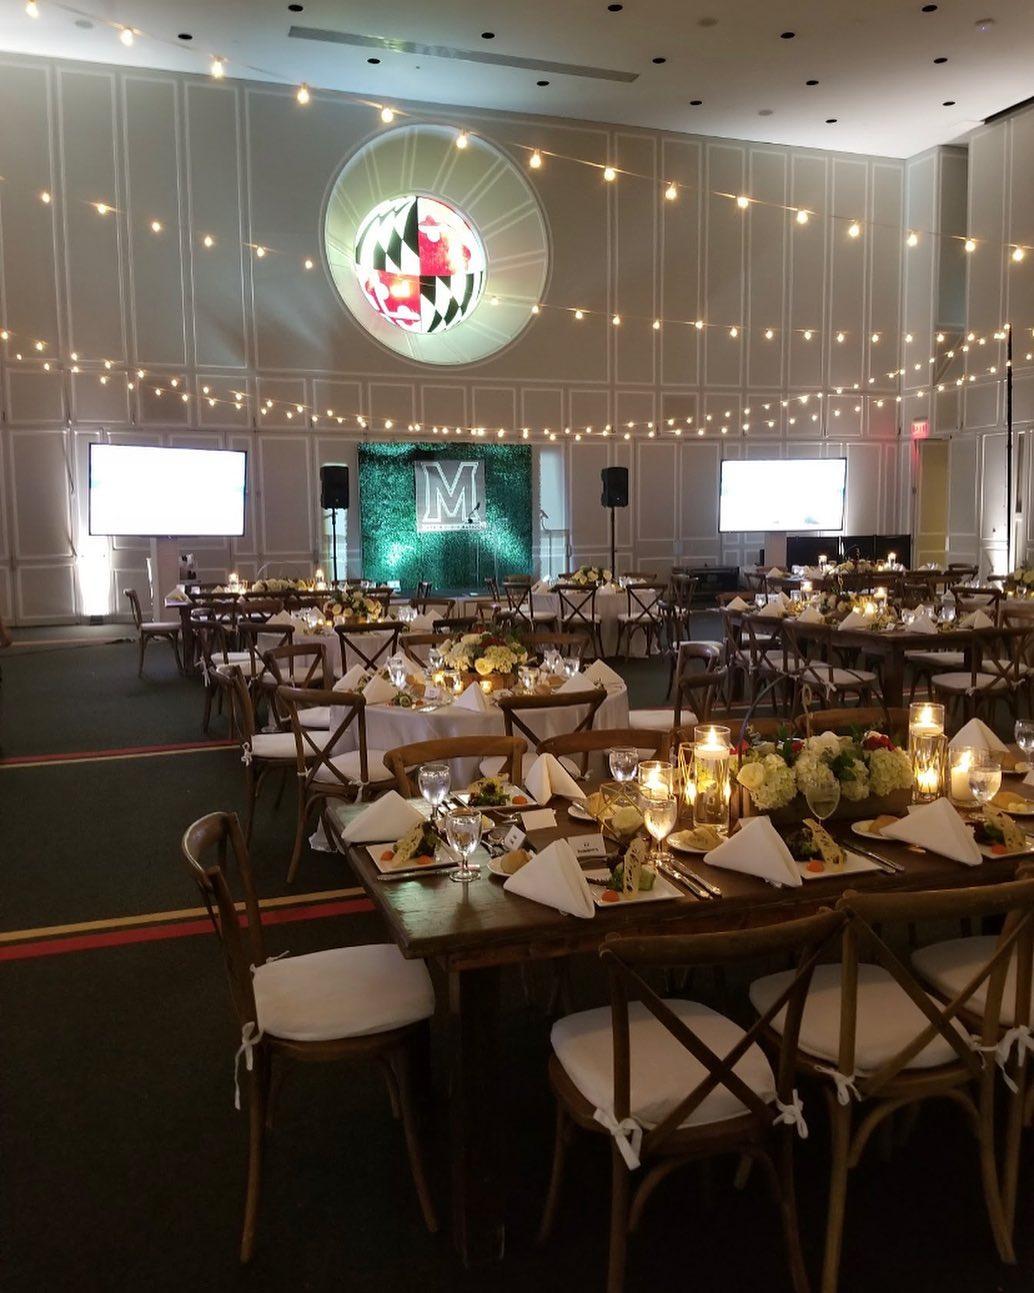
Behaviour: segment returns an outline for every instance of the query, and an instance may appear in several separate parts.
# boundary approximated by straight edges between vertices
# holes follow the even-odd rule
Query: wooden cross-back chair
[[[448,634],[431,632],[427,633],[415,633],[409,632],[400,634],[399,641],[399,647],[405,656],[423,669],[428,665],[428,653],[431,647],[440,646],[449,640]]]
[[[665,760],[669,758],[671,732],[632,727],[617,729],[591,729],[562,734],[543,740],[539,748],[540,755],[548,753],[565,762],[573,761],[582,777],[589,774],[589,755],[604,753],[616,748],[633,748],[641,753],[648,752],[650,757]],[[603,774],[609,776],[609,767]]]
[[[824,910],[818,914],[758,929],[689,935],[608,936],[601,951],[610,982],[610,1007],[566,1017],[553,1024],[549,1076],[558,1107],[552,1175],[539,1234],[540,1243],[550,1234],[557,1211],[568,1143],[573,1128],[611,1137],[611,1213],[607,1291],[617,1293],[623,1288],[628,1234],[636,1230],[646,1203],[659,1183],[682,1163],[720,1154],[744,1155],[763,1164],[778,1200],[792,1283],[796,1293],[806,1293],[808,1285],[799,1239],[793,1175],[793,1139],[806,1133],[801,1101],[795,1088],[796,1037],[811,976],[821,956],[837,943],[844,917]],[[796,967],[766,1013],[747,1030],[701,1003],[660,997],[645,975],[672,967],[725,966],[767,956],[795,956]],[[766,1026],[782,1010],[787,1025],[777,1045],[774,1071],[759,1044]]]
[[[852,729],[879,730],[903,747],[907,745],[908,735],[909,711],[906,707],[860,706],[807,710],[795,718],[794,725],[798,734],[806,736],[818,735],[824,732],[832,732],[842,735],[849,735]]]
[[[512,737],[515,728],[529,740],[537,753],[544,738],[537,735],[528,724],[530,715],[544,713],[552,714],[563,710],[577,710],[583,707],[585,711],[574,725],[571,731],[586,731],[593,727],[596,714],[606,697],[606,692],[601,688],[587,688],[579,692],[557,692],[551,695],[541,696],[510,695],[497,697],[497,706],[503,717],[505,734]],[[578,716],[572,713],[572,720]]]
[[[428,595],[420,599],[414,598],[412,604],[420,615],[430,615],[434,618],[448,618],[453,614],[456,604],[456,599],[447,597],[435,597]]]
[[[362,693],[320,688],[281,686],[277,692],[278,701],[287,713],[293,739],[299,790],[296,834],[287,876],[288,884],[295,879],[309,822],[316,812],[323,813],[330,799],[361,800],[368,789],[386,789],[394,777],[384,763],[385,751],[368,749],[365,716],[366,701]],[[307,727],[302,717],[304,710],[325,707],[329,712],[329,726],[325,732]],[[355,750],[345,750],[347,737],[355,736]]]
[[[181,626],[179,621],[148,621],[144,619],[139,596],[135,589],[127,588],[122,591],[129,602],[134,625],[137,629],[139,653],[138,666],[138,676],[142,677],[145,650],[151,641],[167,641],[172,648],[178,672],[182,674],[185,670],[180,653],[180,642]]]
[[[558,583],[553,589],[559,601],[559,621],[561,630],[567,632],[583,632],[592,646],[594,656],[601,659],[604,655],[601,629],[596,610],[597,587],[566,583]]]
[[[536,598],[532,584],[521,579],[516,580],[508,578],[503,581],[503,591],[507,607],[499,612],[499,617],[516,630],[530,632],[551,625],[556,626],[557,617],[553,612],[536,608],[535,602]]]
[[[744,659],[745,689],[748,702],[754,704],[760,692],[771,684],[771,702],[774,710],[779,710],[781,701],[783,712],[792,712],[793,683],[787,639],[770,636],[779,632],[779,620],[744,613],[740,621],[740,657]],[[732,623],[728,613],[724,618],[727,623]]]
[[[419,580],[416,588],[413,601],[415,605],[421,602],[431,594],[433,585],[431,580]]]
[[[982,1184],[993,1237],[1002,1261],[1013,1262],[1012,1229],[1026,1067],[1022,1061],[1024,1042],[1000,1052],[1002,1002],[1012,959],[1015,965],[1010,1013],[1013,1019],[1030,1020],[1032,947],[1034,943],[1034,877],[1027,875],[1000,884],[914,894],[846,893],[836,906],[845,917],[840,963],[818,968],[801,1017],[797,1047],[798,1071],[821,1083],[832,1125],[832,1164],[821,1293],[836,1293],[849,1171],[858,1165],[870,1137],[883,1120],[901,1108],[934,1098],[950,1099],[962,1108],[978,1141]],[[931,996],[910,967],[884,939],[882,927],[892,924],[988,918],[1004,918],[1000,934],[970,968],[959,990],[946,1001]],[[765,1015],[774,1038],[782,1024],[769,1010],[775,993],[782,990],[785,971],[757,980],[750,988],[752,1003]],[[1006,1086],[1008,1134],[1000,1161],[996,1153],[995,1115],[1001,1064],[1012,1088]],[[966,1016],[966,1006],[983,989],[981,1017]]]
[[[800,710],[804,696],[808,693],[820,696],[826,703],[847,696],[857,696],[859,705],[870,705],[873,696],[879,689],[879,679],[874,671],[848,668],[834,663],[835,630],[830,628],[802,633],[791,619],[781,621],[781,631],[786,649],[784,671],[793,683],[793,696],[790,713],[795,714]]]
[[[412,743],[389,750],[385,755],[385,763],[394,778],[395,787],[400,795],[407,798],[420,796],[419,786],[409,773],[426,763],[491,758],[499,758],[503,760],[500,772],[511,785],[520,785],[522,780],[523,759],[528,744],[520,737],[506,736],[474,735],[474,736],[442,738]]]
[[[241,619],[236,626],[241,655],[245,658],[238,661],[242,671],[248,679],[254,696],[258,698],[261,689],[277,685],[269,672],[265,657],[269,651],[292,644],[295,628],[294,624],[272,624],[269,615],[262,619]]]
[[[486,627],[484,621],[476,615],[472,616],[458,616],[438,618],[433,621],[432,630],[437,634],[446,636],[473,632]]]
[[[615,654],[620,654],[623,641],[626,658],[630,655],[632,642],[637,633],[645,637],[645,653],[648,657],[659,642],[663,630],[665,612],[663,598],[668,589],[668,582],[655,580],[626,585],[627,610],[618,616],[618,637]]]
[[[242,1264],[252,1260],[256,1240],[265,1135],[273,1117],[273,1068],[291,1062],[371,1061],[379,1065],[385,1078],[393,1110],[402,1121],[410,1170],[426,1227],[434,1233],[438,1223],[425,1172],[414,1104],[414,1048],[422,1044],[434,1006],[433,988],[423,962],[406,962],[392,945],[355,946],[267,961],[260,907],[253,880],[248,849],[236,814],[216,811],[192,823],[182,837],[181,852],[220,941],[242,1043],[235,1062],[235,1083],[239,1082],[242,1057],[249,1123],[249,1153],[240,1258]],[[377,995],[355,989],[364,982],[377,982],[382,1000],[404,1000],[403,1010],[382,1006]],[[307,998],[315,988],[320,996],[320,1037],[312,1039],[313,1011]],[[243,894],[239,908],[234,898],[235,887]]]
[[[283,729],[289,725],[289,719],[278,703],[276,689],[283,685],[293,686],[307,689],[332,687],[333,678],[328,668],[327,647],[323,642],[310,641],[298,644],[288,643],[265,652],[263,658],[267,671],[263,679],[268,679],[272,692],[270,699],[271,711],[279,728]],[[302,710],[300,716],[304,726],[325,731],[329,726],[329,710],[324,707],[310,707]]]
[[[721,662],[723,649],[715,643],[695,642],[679,643],[674,673],[674,702],[672,707],[633,708],[629,715],[631,724],[653,730],[670,731],[686,723],[709,722],[718,695],[728,688],[728,670]]]
[[[552,647],[562,655],[582,659],[588,640],[585,634],[554,631],[538,631],[534,632],[518,631],[517,635],[531,655],[541,656]]]
[[[1001,627],[995,630],[976,630],[968,668],[930,675],[930,688],[932,696],[950,708],[954,705],[956,720],[964,721],[982,712],[990,718],[995,702],[1003,701],[1013,714],[1018,711],[1018,694],[1030,687],[1030,674],[1026,661],[1034,629],[1025,622],[1015,627]]]
[[[996,624],[1000,623],[1001,607],[1004,597],[1002,590],[998,588],[986,588],[976,589],[954,584],[949,590],[955,602],[956,618],[960,619],[978,610],[982,611]]]
[[[662,601],[665,646],[673,665],[678,646],[683,641],[692,639],[692,613],[699,577],[673,571],[668,590]]]
[[[396,621],[387,619],[366,624],[339,624],[334,627],[340,644],[342,674],[347,673],[350,667],[349,652],[367,669],[377,671],[385,666],[389,658],[396,653],[402,626]]]

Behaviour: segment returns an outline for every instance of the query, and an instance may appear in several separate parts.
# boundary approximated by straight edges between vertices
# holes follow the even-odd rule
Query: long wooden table
[[[447,978],[451,1075],[450,1126],[453,1231],[456,1248],[469,1267],[501,1260],[505,1251],[505,1192],[507,1147],[505,1141],[506,1073],[500,1024],[502,974],[511,967],[596,951],[610,932],[693,932],[746,927],[796,917],[836,901],[845,889],[919,890],[929,888],[959,888],[1011,878],[1016,861],[996,858],[974,868],[886,841],[872,846],[904,864],[898,875],[877,871],[807,881],[799,888],[776,888],[750,876],[705,866],[700,858],[682,856],[679,860],[720,888],[722,897],[707,902],[687,893],[671,901],[601,908],[593,919],[579,919],[504,891],[502,881],[484,872],[480,880],[464,886],[438,875],[384,883],[365,848],[344,845],[337,830],[332,830],[405,957],[435,960]],[[594,828],[568,816],[565,801],[555,801],[557,828],[530,833],[531,845],[538,850],[558,836],[574,836]],[[1020,787],[1020,778],[1010,777],[1007,785],[1034,800],[1034,787]]]

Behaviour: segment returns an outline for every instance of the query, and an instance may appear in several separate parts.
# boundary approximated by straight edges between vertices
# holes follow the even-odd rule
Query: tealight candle
[[[490,679],[480,679],[480,687],[483,693],[488,694],[492,691],[493,684]]]
[[[693,785],[692,800],[694,826],[711,825],[724,834],[728,827],[731,786],[729,776],[731,755],[730,732],[728,727],[712,725],[695,726],[692,753],[692,769],[690,779]]]
[[[914,781],[914,798],[916,802],[929,802],[939,797],[943,791],[946,739],[944,731],[945,709],[942,704],[926,702],[913,702],[909,709],[909,755],[912,766]]]
[[[972,765],[974,757],[974,750],[970,747],[962,747],[951,752],[950,786],[951,796],[954,801],[961,803],[973,803],[973,798],[969,781],[969,771]]]
[[[803,596],[809,596],[813,591],[813,584],[811,580],[806,579],[801,581],[800,590]]]
[[[640,787],[644,792],[672,794],[674,768],[670,762],[658,760],[648,760],[639,762],[638,769],[638,782]]]
[[[896,552],[888,552],[887,556],[887,560],[888,564],[892,566],[896,564],[897,556]]]

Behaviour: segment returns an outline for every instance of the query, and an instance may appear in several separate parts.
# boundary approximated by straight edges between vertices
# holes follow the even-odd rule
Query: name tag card
[[[506,834],[502,840],[502,846],[507,851],[513,851],[521,847],[526,839],[526,835],[519,827],[515,825]]]
[[[569,842],[579,860],[606,858],[606,850],[603,835],[599,833],[569,837]]]
[[[547,808],[527,811],[521,814],[524,828],[527,831],[543,829],[552,829],[556,827],[556,817],[555,810]]]

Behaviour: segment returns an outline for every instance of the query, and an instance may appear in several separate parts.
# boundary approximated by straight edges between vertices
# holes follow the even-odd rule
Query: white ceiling
[[[921,0],[626,0],[620,12],[608,12],[608,0],[478,0],[304,0],[303,12],[289,12],[286,0],[85,0],[73,6],[39,0],[39,18],[27,17],[22,0],[6,0],[0,12],[0,48],[15,52],[202,73],[214,53],[226,57],[228,76],[307,83],[385,101],[408,99],[595,120],[860,153],[906,156],[961,138],[984,118],[1034,94],[1034,5],[1027,0],[941,0],[935,12],[923,13]],[[414,52],[289,37],[291,25],[438,48]],[[540,68],[541,61],[606,69],[635,76],[634,80],[605,79]],[[130,49],[123,46],[109,23],[130,25],[141,32]],[[534,66],[514,68],[476,61],[482,55],[529,60]],[[990,17],[994,24],[980,32],[976,23]]]

